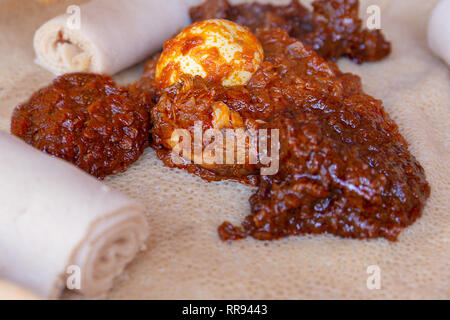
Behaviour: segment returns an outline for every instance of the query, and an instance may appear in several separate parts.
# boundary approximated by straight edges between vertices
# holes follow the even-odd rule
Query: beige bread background
[[[33,293],[21,287],[17,286],[17,285],[0,279],[0,300],[37,300],[42,299]]]
[[[362,13],[369,4],[378,3],[382,9],[381,22],[383,31],[393,46],[392,54],[384,61],[358,66],[342,58],[339,63],[341,69],[361,75],[366,92],[384,101],[385,108],[398,124],[402,133],[408,141],[412,152],[424,166],[432,191],[422,218],[404,231],[395,244],[382,239],[365,241],[342,239],[327,235],[294,237],[272,242],[263,242],[250,239],[232,243],[223,243],[218,238],[217,227],[224,219],[238,224],[249,211],[248,198],[253,188],[230,182],[208,183],[186,172],[164,167],[149,148],[136,164],[127,171],[106,179],[106,183],[143,202],[149,213],[150,236],[147,245],[149,249],[136,258],[108,294],[108,298],[191,299],[246,299],[359,298],[368,299],[391,298],[450,298],[450,109],[450,72],[447,66],[431,54],[427,47],[426,28],[429,14],[437,0],[372,0],[362,2]],[[34,55],[32,43],[34,31],[47,20],[64,12],[67,5],[83,1],[59,1],[47,4],[29,0],[0,0],[0,130],[9,130],[10,115],[15,105],[26,100],[32,93],[52,80],[53,75],[33,63]],[[371,265],[378,265],[381,271],[381,290],[367,289],[367,268]],[[116,78],[122,83],[133,81],[139,77],[142,65],[118,74]]]

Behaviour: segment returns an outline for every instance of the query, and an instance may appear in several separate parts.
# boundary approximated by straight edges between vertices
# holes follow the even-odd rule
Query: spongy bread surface
[[[146,207],[151,234],[147,244],[148,250],[140,255],[131,264],[109,294],[109,298],[194,299],[244,299],[360,298],[450,298],[450,186],[450,72],[446,65],[432,55],[427,47],[426,30],[428,15],[436,1],[412,0],[363,1],[362,12],[370,4],[380,4],[382,29],[393,46],[392,54],[381,62],[356,65],[344,59],[339,62],[341,69],[361,75],[365,90],[375,97],[383,100],[385,108],[397,122],[413,153],[424,167],[432,189],[423,217],[403,232],[395,244],[382,239],[365,241],[342,239],[327,235],[294,237],[272,242],[262,242],[251,239],[230,243],[220,242],[216,227],[226,219],[237,224],[249,211],[248,198],[253,191],[250,187],[230,182],[218,182],[208,183],[184,171],[164,167],[150,148],[129,170],[106,179],[106,183],[143,202]],[[65,11],[66,6],[75,1],[61,1],[56,4],[48,5],[26,0],[0,0],[0,129],[8,130],[10,117],[13,107],[24,100],[37,89],[49,83],[53,76],[33,63],[32,38],[34,30],[48,19]],[[381,290],[370,290],[367,286],[367,268],[372,265],[378,265],[381,272]],[[138,66],[117,76],[122,83],[138,79],[143,66]]]

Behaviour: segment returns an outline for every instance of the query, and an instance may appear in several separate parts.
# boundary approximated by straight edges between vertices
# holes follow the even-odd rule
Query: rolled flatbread
[[[47,22],[36,31],[34,38],[34,47],[36,55],[36,62],[57,75],[70,72],[88,72],[113,74],[139,62],[162,47],[164,41],[168,39],[190,23],[188,11],[191,6],[198,4],[200,0],[168,0],[164,1],[156,0],[95,0],[79,7],[75,6],[68,7],[68,13],[56,17]]]
[[[13,136],[0,132],[0,201],[2,210],[0,216],[0,277],[16,283],[44,298],[57,298],[65,287],[90,297],[94,297],[100,295],[110,288],[114,280],[142,247],[148,232],[146,220],[141,206],[121,193],[117,192],[65,161],[45,155]]]
[[[437,56],[447,63],[450,67],[450,0],[441,0],[436,6],[432,12],[430,16],[428,27],[428,43],[430,48],[434,53]]]

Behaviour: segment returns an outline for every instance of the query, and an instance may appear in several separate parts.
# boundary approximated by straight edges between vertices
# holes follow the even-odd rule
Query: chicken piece
[[[258,174],[259,170],[254,160],[251,164],[248,144],[252,141],[250,136],[243,141],[244,148],[239,150],[238,137],[235,130],[241,129],[244,134],[252,129],[255,133],[258,125],[254,120],[244,121],[240,114],[221,100],[217,93],[222,91],[224,87],[217,86],[198,76],[194,78],[188,75],[184,75],[180,82],[170,87],[160,98],[158,102],[151,112],[153,145],[158,149],[160,157],[170,166],[181,166],[197,174],[200,166],[200,175],[210,180],[225,178],[245,179],[246,176]],[[182,162],[176,163],[173,158],[172,151],[183,157]],[[245,164],[238,164],[239,151],[243,153]],[[212,148],[214,143],[218,147],[211,152],[206,152]],[[186,138],[190,141],[186,144],[180,143]],[[216,149],[222,153],[216,159]]]

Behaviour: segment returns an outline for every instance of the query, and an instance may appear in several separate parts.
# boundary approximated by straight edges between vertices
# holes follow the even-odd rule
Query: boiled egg
[[[238,24],[224,19],[212,19],[198,22],[186,28],[174,38],[169,40],[164,44],[164,48],[156,67],[156,81],[160,87],[165,88],[179,81],[183,74],[197,76],[220,83],[224,86],[230,86],[245,85],[260,66],[264,57],[263,49],[259,41],[249,29]]]

